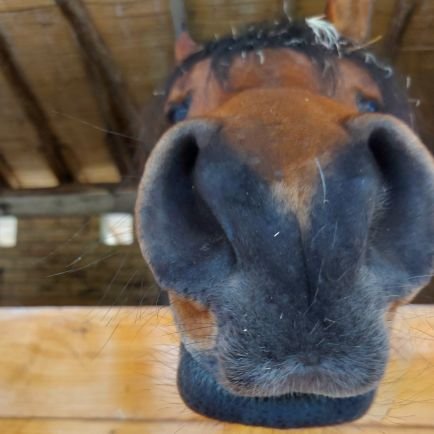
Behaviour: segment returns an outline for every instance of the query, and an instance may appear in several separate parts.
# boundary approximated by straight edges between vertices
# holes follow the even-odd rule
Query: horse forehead
[[[348,143],[348,133],[342,124],[346,119],[355,114],[351,108],[311,92],[302,90],[281,88],[282,89],[255,89],[242,92],[215,111],[213,115],[223,120],[223,133],[230,147],[242,155],[259,158],[257,166],[265,175],[268,170],[288,170],[295,165],[299,166],[308,161],[312,161],[324,154],[330,156]]]
[[[243,52],[235,56],[233,60],[227,60],[229,67],[226,79],[218,79],[212,66],[211,57],[200,61],[187,72],[176,80],[169,93],[166,103],[179,101],[189,94],[193,95],[193,99],[189,113],[190,117],[200,116],[218,107],[236,94],[246,89],[267,87],[290,87],[306,89],[315,92],[319,92],[321,86],[316,68],[305,54],[287,48],[277,49],[273,48],[255,51]]]
[[[288,87],[308,90],[320,94],[326,94],[334,99],[350,106],[354,107],[356,94],[361,93],[366,97],[375,99],[381,102],[383,100],[381,90],[368,71],[350,59],[338,58],[324,61],[327,65],[324,71],[320,71],[317,65],[304,53],[288,48],[269,48],[256,51],[242,52],[234,56],[233,60],[226,60],[229,66],[226,79],[221,80],[217,78],[211,64],[211,57],[200,61],[186,73],[177,79],[170,91],[167,102],[181,100],[190,93],[194,96],[190,110],[189,117],[202,115],[214,109],[237,93],[246,89],[257,88]],[[328,82],[327,76],[329,67],[333,69],[334,85]]]
[[[304,54],[287,48],[277,49],[273,48],[250,52],[243,56],[242,55],[235,58],[230,69],[229,83],[229,88],[240,90],[257,86],[264,86],[275,87],[288,86],[306,89],[313,91],[320,91],[320,82],[317,69],[309,58]]]

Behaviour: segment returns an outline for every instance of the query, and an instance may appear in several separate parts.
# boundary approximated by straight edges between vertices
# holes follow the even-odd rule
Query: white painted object
[[[0,216],[0,248],[5,248],[12,247],[16,246],[17,242],[17,218],[14,216]]]
[[[100,228],[100,238],[102,243],[106,245],[131,245],[134,241],[134,227],[132,214],[128,213],[109,213],[101,215]]]

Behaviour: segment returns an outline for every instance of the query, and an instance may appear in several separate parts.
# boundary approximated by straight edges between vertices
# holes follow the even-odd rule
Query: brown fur
[[[212,312],[198,303],[178,296],[174,292],[169,292],[170,301],[178,329],[181,331],[185,346],[191,351],[206,351],[212,349],[215,344],[215,338],[217,334],[217,326],[215,318]]]
[[[419,288],[421,284],[416,278],[419,262],[426,263],[428,255],[411,236],[407,239],[402,228],[413,227],[415,235],[432,232],[421,210],[407,213],[405,204],[420,193],[420,200],[412,202],[429,210],[434,181],[433,159],[411,130],[391,115],[360,113],[359,96],[383,103],[379,85],[358,63],[337,56],[328,66],[335,69],[333,84],[325,69],[318,68],[306,55],[285,47],[248,52],[234,57],[225,80],[217,77],[209,59],[201,60],[173,82],[166,103],[166,111],[190,97],[187,118],[162,136],[146,167],[137,204],[137,215],[150,230],[148,234],[138,225],[142,249],[161,285],[171,289],[171,302],[183,342],[199,364],[213,361],[215,380],[233,393],[244,396],[275,396],[296,392],[338,397],[354,396],[374,389],[381,378],[387,358],[387,321],[413,285]],[[420,173],[421,192],[413,193],[413,173]],[[328,367],[326,374],[318,367],[309,372],[309,365],[320,365],[321,358]],[[415,245],[416,262],[408,254]],[[333,200],[327,199],[327,179]],[[387,199],[395,202],[388,209]]]
[[[302,229],[309,227],[310,202],[315,191],[313,187],[318,185],[319,167],[313,163],[316,157],[322,171],[326,168],[334,153],[348,142],[348,132],[340,125],[357,113],[356,99],[359,92],[382,103],[381,91],[366,71],[347,59],[341,59],[336,64],[337,71],[333,99],[321,95],[321,83],[324,79],[305,55],[288,49],[280,50],[267,49],[259,53],[250,52],[245,56],[235,59],[231,67],[229,79],[223,87],[211,71],[210,60],[200,62],[187,74],[176,81],[167,99],[166,109],[174,103],[182,101],[188,94],[193,96],[188,118],[204,116],[225,120],[224,134],[229,138],[228,142],[232,148],[244,158],[258,161],[255,170],[273,186],[273,193],[279,206],[296,213]],[[188,334],[189,325],[197,319],[197,311],[204,317],[205,308],[186,300],[183,303],[191,308],[175,309],[176,316],[181,323],[181,332],[196,348],[203,348],[204,332]],[[257,89],[246,97],[233,98],[250,89]],[[313,116],[307,119],[303,116],[307,107]],[[183,53],[185,57],[185,40],[181,38]],[[183,305],[180,297],[176,297],[177,305]],[[207,349],[212,339],[205,338]],[[192,52],[198,48],[190,44]],[[391,313],[396,309],[392,304]],[[257,119],[261,119],[261,124],[257,124]]]
[[[235,95],[244,90],[254,88],[290,88],[303,89],[317,93],[321,93],[321,84],[325,80],[313,66],[310,60],[303,54],[287,49],[277,50],[267,49],[262,51],[260,55],[250,52],[243,58],[237,58],[231,67],[229,81],[223,86],[217,80],[210,68],[210,60],[205,60],[198,63],[189,73],[178,79],[172,88],[166,102],[166,110],[170,105],[183,99],[190,94],[194,96],[189,113],[189,118],[200,116],[208,113]],[[381,102],[381,93],[374,81],[370,78],[367,72],[347,59],[342,59],[337,62],[338,78],[333,98],[356,110],[356,101],[357,93],[361,92],[366,96],[377,99]]]

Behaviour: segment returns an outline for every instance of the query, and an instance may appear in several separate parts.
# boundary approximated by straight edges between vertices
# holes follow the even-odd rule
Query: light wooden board
[[[385,427],[381,425],[363,426],[353,426],[345,425],[341,427],[310,429],[286,430],[274,430],[202,421],[181,422],[177,421],[127,421],[123,422],[115,421],[103,421],[51,420],[44,419],[40,420],[4,420],[0,422],[0,429],[5,433],[12,434],[278,434],[284,432],[289,432],[299,434],[430,434],[434,430],[429,427]]]
[[[0,309],[0,433],[42,433],[105,433],[109,434],[158,433],[264,433],[273,431],[217,423],[198,416],[187,409],[179,398],[175,385],[178,345],[178,337],[168,308],[7,308]],[[401,309],[394,327],[392,358],[387,374],[375,403],[367,416],[354,424],[317,430],[302,430],[297,432],[313,434],[352,433],[426,433],[434,431],[434,307],[410,306]]]

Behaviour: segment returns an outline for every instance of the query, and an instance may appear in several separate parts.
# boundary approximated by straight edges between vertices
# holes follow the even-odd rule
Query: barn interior
[[[7,368],[0,382],[11,393],[0,394],[0,431],[23,433],[148,433],[206,432],[231,433],[270,432],[266,430],[223,427],[203,422],[181,408],[175,389],[174,369],[176,356],[167,361],[163,345],[176,352],[173,327],[165,310],[159,320],[154,314],[110,309],[114,307],[160,305],[164,299],[142,257],[134,231],[134,206],[138,182],[148,155],[165,126],[161,111],[165,81],[174,66],[173,42],[184,25],[196,41],[204,41],[230,33],[253,22],[289,17],[309,17],[323,14],[325,0],[57,0],[0,0],[0,306],[12,308],[0,315],[0,348],[5,350],[19,342],[19,353],[0,358]],[[408,89],[410,102],[414,107],[417,130],[425,144],[434,152],[434,6],[432,0],[366,0],[373,5],[368,40],[371,50],[395,66]],[[404,387],[385,390],[371,418],[352,428],[308,432],[337,433],[429,433],[433,428],[433,316],[429,306],[417,306],[417,311],[407,311],[400,321],[405,330],[398,341],[405,354],[407,339],[419,339],[419,354],[414,365],[411,356],[396,359],[394,375],[406,373]],[[162,362],[156,367],[148,360],[144,370],[160,377],[152,382],[155,391],[148,394],[149,379],[135,376],[143,367],[131,359],[143,357],[144,348]],[[59,326],[64,332],[53,337],[49,349],[40,349],[32,338]],[[71,342],[71,354],[63,356],[63,369],[51,352],[64,338]],[[434,283],[429,284],[413,301],[417,304],[434,304]],[[14,307],[65,307],[60,311],[30,310],[28,316],[17,316]],[[57,373],[62,369],[71,373],[70,379],[60,374],[49,383],[42,373],[45,365]],[[105,390],[97,376],[106,372],[114,378]],[[31,374],[25,373],[28,361],[36,359],[36,354],[41,355]],[[367,1],[346,1],[350,11]],[[85,347],[77,339],[90,331],[90,337]],[[393,410],[386,398],[392,394],[398,401]],[[68,310],[65,306],[89,306],[84,311]],[[92,308],[103,307],[101,316],[95,319]],[[71,400],[65,399],[62,390],[74,390]],[[161,386],[161,377],[170,378],[170,384]],[[131,345],[126,353],[125,340],[131,336]],[[71,322],[62,323],[64,315],[71,315]],[[82,375],[80,366],[88,368],[88,376]],[[42,396],[48,397],[44,406]],[[395,427],[402,423],[405,429]]]
[[[173,67],[173,49],[177,26],[184,22],[197,42],[214,38],[256,21],[277,19],[286,14],[296,17],[320,16],[325,6],[323,1],[242,0],[238,1],[196,0],[186,1],[183,9],[176,6],[178,2],[133,0],[99,1],[3,0],[0,4],[1,107],[0,112],[0,238],[0,304],[5,306],[114,304],[133,305],[158,303],[159,291],[144,263],[134,236],[132,217],[136,187],[146,158],[163,128],[160,107],[165,80]],[[393,63],[405,79],[417,116],[417,125],[424,142],[434,149],[434,87],[433,83],[434,57],[434,4],[429,1],[404,1],[382,0],[376,2],[372,14],[369,42],[373,50]],[[429,303],[434,301],[434,287],[430,286],[417,297],[416,302]]]

